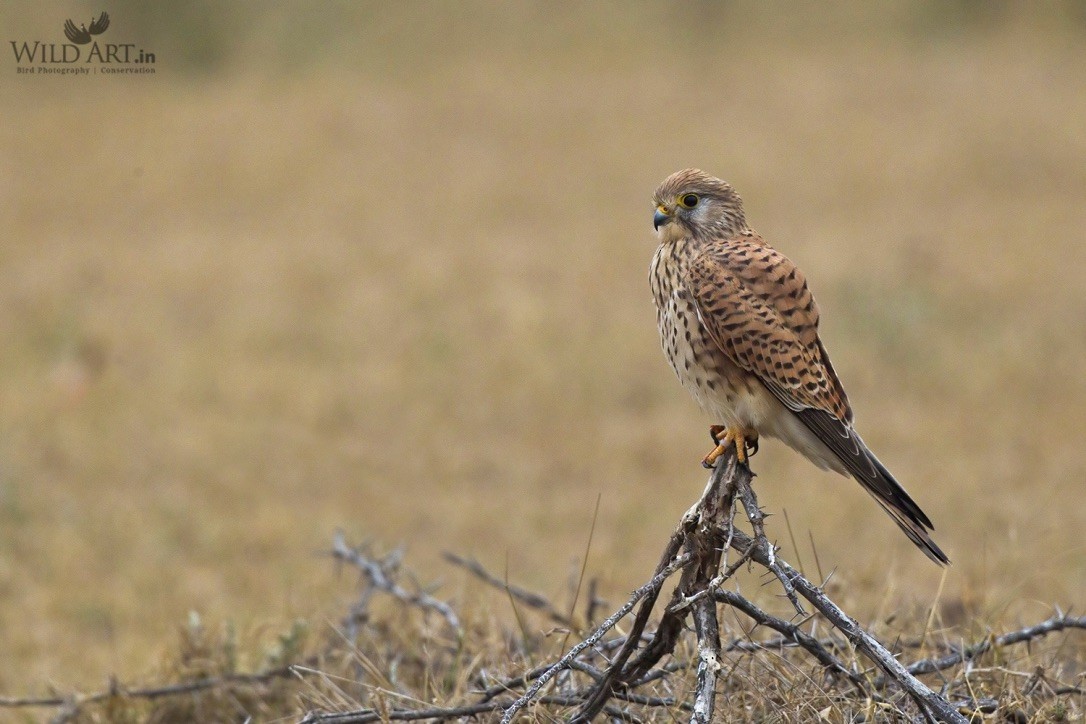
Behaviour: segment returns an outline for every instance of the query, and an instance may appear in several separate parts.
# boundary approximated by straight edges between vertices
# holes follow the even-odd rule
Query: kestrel
[[[818,334],[819,310],[800,270],[747,225],[740,197],[730,185],[699,170],[689,169],[671,175],[654,192],[654,224],[660,243],[650,265],[650,283],[655,300],[662,347],[679,380],[713,419],[725,423],[709,428],[717,447],[702,462],[710,468],[727,445],[734,445],[740,461],[746,462],[748,450],[756,453],[759,433],[781,440],[818,466],[856,479],[927,556],[941,565],[950,561],[927,532],[934,529],[928,517],[863,442],[854,427],[852,409]]]

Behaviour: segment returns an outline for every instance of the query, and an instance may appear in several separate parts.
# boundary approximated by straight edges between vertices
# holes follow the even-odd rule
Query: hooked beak
[[[662,226],[672,221],[672,217],[665,207],[661,205],[656,208],[653,219],[653,225],[655,230],[657,230]]]

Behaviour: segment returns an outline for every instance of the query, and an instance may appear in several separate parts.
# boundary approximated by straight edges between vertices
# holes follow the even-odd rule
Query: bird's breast
[[[664,354],[681,383],[691,394],[702,409],[716,421],[753,426],[769,413],[768,390],[752,375],[738,367],[718,346],[700,319],[695,298],[684,282],[682,259],[670,254],[665,246],[660,246],[650,268],[650,281],[657,310],[658,329]]]

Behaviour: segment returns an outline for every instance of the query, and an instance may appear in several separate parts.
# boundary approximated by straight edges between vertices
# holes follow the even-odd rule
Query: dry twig
[[[623,618],[629,613],[641,599],[654,600],[665,580],[678,570],[690,562],[690,556],[684,555],[675,559],[658,571],[650,581],[635,591],[627,602],[617,611],[605,620],[591,635],[575,646],[564,656],[536,679],[532,686],[506,709],[502,719],[502,724],[508,724],[516,714],[535,698],[544,685],[558,673],[569,667],[569,663],[597,642]],[[637,639],[640,634],[636,629],[627,636],[628,641]]]
[[[1056,615],[1039,624],[997,636],[987,638],[980,642],[961,651],[934,659],[926,659],[912,663],[907,668],[910,674],[916,675],[932,673],[944,670],[976,658],[992,649],[1029,641],[1048,634],[1069,629],[1086,629],[1086,616],[1072,617],[1058,611]]]
[[[68,707],[73,709],[105,701],[111,698],[123,698],[152,700],[172,696],[188,694],[236,685],[245,685],[266,683],[276,679],[293,677],[299,674],[298,664],[252,673],[239,673],[203,678],[192,681],[142,688],[126,688],[113,678],[107,689],[95,693],[82,695],[75,693],[63,696],[35,697],[0,697],[0,708],[53,708]],[[305,663],[316,664],[318,658],[313,657]]]
[[[505,592],[517,600],[532,608],[543,612],[554,622],[572,629],[577,627],[576,622],[567,615],[558,610],[545,596],[511,584],[491,574],[476,560],[463,557],[451,552],[445,551],[442,556],[449,562],[464,568],[485,582]]]
[[[395,580],[401,556],[399,553],[393,553],[382,561],[373,560],[361,549],[348,546],[341,531],[336,532],[331,553],[335,559],[351,564],[363,574],[373,588],[383,591],[408,604],[439,613],[458,636],[463,635],[458,616],[450,605],[431,596],[424,591],[410,592],[401,587]],[[364,592],[361,600],[352,611],[351,621],[363,615],[369,598],[368,592]]]

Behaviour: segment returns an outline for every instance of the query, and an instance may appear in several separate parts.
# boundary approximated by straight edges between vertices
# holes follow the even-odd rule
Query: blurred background
[[[646,272],[653,250],[650,193],[669,172],[693,165],[729,180],[744,197],[750,223],[806,271],[823,311],[823,336],[856,410],[859,431],[936,522],[936,538],[954,561],[938,598],[941,576],[855,483],[818,470],[779,443],[767,442],[754,460],[759,493],[785,556],[834,569],[838,600],[860,618],[932,607],[981,629],[1041,620],[1052,607],[1086,603],[1086,425],[1086,4],[967,1],[855,3],[211,3],[4,3],[0,190],[0,692],[22,693],[149,677],[190,610],[253,637],[299,617],[331,626],[354,592],[325,556],[335,530],[407,548],[409,561],[429,579],[460,580],[440,559],[442,549],[473,555],[514,581],[562,599],[582,559],[599,500],[588,570],[612,603],[648,577],[675,522],[702,491],[708,426],[660,353]],[[132,43],[157,55],[153,76],[17,76],[9,41],[63,42],[62,21],[86,22],[105,9],[112,22],[101,42]]]

